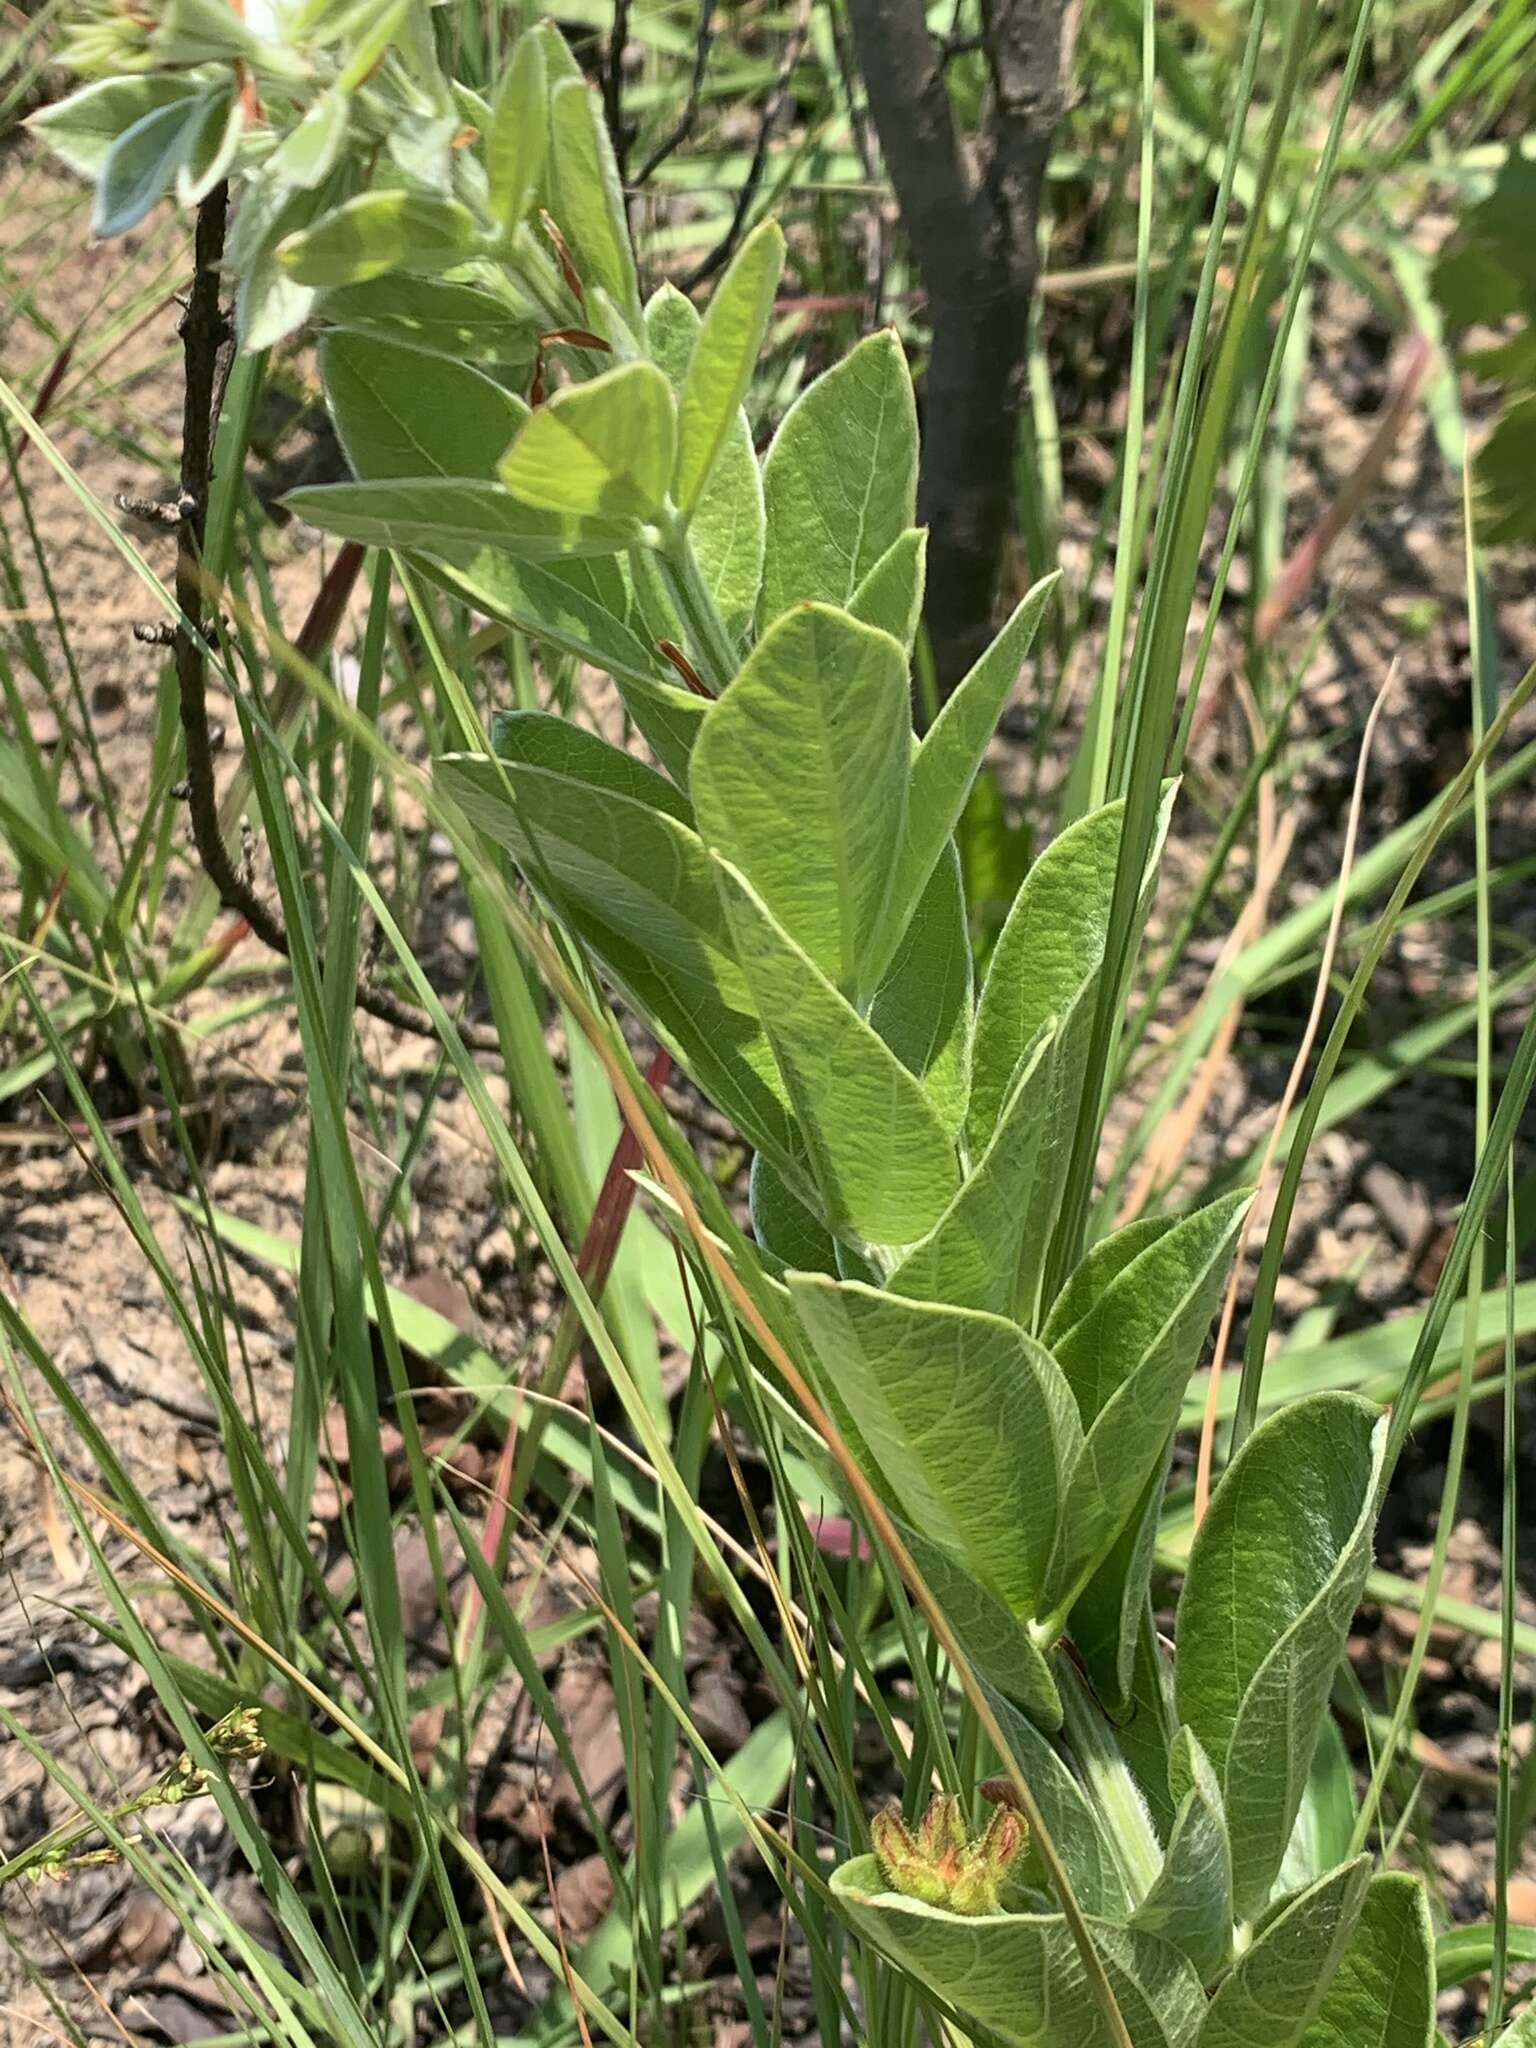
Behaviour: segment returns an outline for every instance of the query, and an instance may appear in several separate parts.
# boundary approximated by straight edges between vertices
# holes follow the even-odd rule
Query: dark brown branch
[[[633,180],[632,190],[638,191],[648,182],[655,172],[690,136],[697,122],[701,106],[701,98],[715,31],[714,0],[699,0],[693,68],[683,109],[675,125],[651,151]]]
[[[1065,0],[983,0],[981,37],[992,82],[980,134],[970,147],[958,133],[944,76],[946,49],[929,34],[922,0],[846,0],[876,128],[907,232],[927,287],[932,341],[924,388],[924,437],[918,516],[929,528],[926,621],[942,693],[954,686],[987,642],[1005,538],[1012,524],[1014,452],[1024,389],[1030,316],[1036,283],[1039,212],[1048,152],[1060,111]]]
[[[227,186],[220,184],[199,204],[196,221],[193,281],[180,326],[185,376],[175,594],[181,617],[174,634],[173,652],[186,757],[187,800],[195,850],[224,907],[237,913],[262,943],[287,959],[292,952],[284,923],[231,858],[219,820],[214,764],[215,745],[207,711],[206,581],[202,564],[212,452],[218,409],[233,339],[219,296],[228,201]],[[435,1039],[436,1029],[425,1013],[365,981],[357,986],[357,1005],[368,1013],[407,1032]],[[318,654],[334,629],[361,554],[360,550],[344,582],[332,572],[305,630],[311,658]],[[497,1049],[496,1035],[464,1029],[465,1040],[480,1049]]]
[[[608,41],[607,57],[602,76],[602,94],[606,120],[620,183],[625,182],[631,134],[624,115],[623,98],[623,66],[628,37],[630,0],[614,0],[612,24]]]
[[[809,30],[811,0],[798,0],[795,15],[783,49],[780,66],[762,110],[753,155],[736,199],[730,223],[723,237],[682,281],[682,289],[689,293],[727,265],[740,239],[766,167],[770,139],[781,112],[787,101]]]

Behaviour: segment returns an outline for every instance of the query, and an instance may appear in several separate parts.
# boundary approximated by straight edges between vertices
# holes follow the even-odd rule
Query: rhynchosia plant
[[[434,781],[465,839],[502,848],[554,926],[655,1034],[752,1147],[749,1236],[672,1135],[666,1142],[704,1222],[683,1237],[724,1329],[723,1258],[758,1335],[734,1329],[725,1394],[867,1526],[936,1634],[969,1737],[916,1829],[884,1815],[830,1884],[844,1919],[970,2033],[1028,2048],[1406,2048],[1434,2037],[1433,1945],[1422,1888],[1349,1852],[1355,1811],[1329,1698],[1370,1558],[1386,1434],[1371,1403],[1331,1392],[1295,1400],[1237,1445],[1193,1542],[1171,1643],[1153,1623],[1152,1557],[1182,1403],[1231,1263],[1245,1195],[1091,1236],[1081,1195],[1103,1122],[1106,1038],[1129,984],[1171,788],[1148,861],[1118,801],[1089,811],[1046,847],[1020,887],[978,987],[954,832],[1054,586],[1032,588],[918,741],[910,681],[923,590],[924,534],[913,524],[918,425],[905,355],[893,333],[874,334],[800,393],[760,461],[743,407],[773,315],[784,241],[771,222],[745,238],[701,315],[668,285],[642,299],[601,109],[553,28],[525,34],[492,106],[441,76],[424,7],[291,9],[268,36],[209,0],[174,0],[145,41],[102,49],[124,68],[46,116],[44,131],[99,182],[99,225],[121,226],[173,184],[191,204],[226,176],[244,181],[231,250],[248,347],[316,318],[326,394],[354,480],[293,492],[292,509],[611,679],[650,759],[536,708],[498,715],[488,745],[443,753]]]

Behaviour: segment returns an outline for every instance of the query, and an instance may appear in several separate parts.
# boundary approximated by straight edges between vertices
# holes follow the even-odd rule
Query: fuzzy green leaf
[[[174,98],[152,109],[119,135],[107,154],[98,183],[91,232],[102,239],[120,234],[135,226],[170,189],[197,133],[207,104],[205,98]]]
[[[767,540],[760,618],[765,627],[796,603],[815,598],[842,607],[886,551],[914,522],[918,448],[915,406],[905,357],[895,333],[888,331],[869,337],[804,391],[781,423],[764,464]]]
[[[491,124],[485,143],[488,206],[504,233],[511,234],[527,214],[543,171],[547,140],[545,39],[535,31],[520,36],[496,96]]]
[[[1048,1236],[1050,1219],[1041,1215],[1036,1199],[1037,1171],[1047,1124],[1041,1108],[1055,1051],[1054,1035],[1046,1027],[1025,1054],[1010,1098],[987,1150],[973,1168],[932,1232],[911,1250],[888,1279],[891,1291],[905,1296],[1012,1316],[1015,1310],[1021,1261],[1028,1261],[1032,1241]]]
[[[769,323],[784,257],[784,239],[776,221],[765,221],[746,238],[712,296],[691,354],[679,405],[677,464],[672,494],[684,515],[693,513],[713,473],[718,456],[746,395]]]
[[[1054,1360],[1015,1325],[1000,1317],[898,1297],[863,1285],[791,1276],[791,1292],[828,1375],[835,1378],[867,1444],[910,1521],[959,1558],[1019,1616],[1032,1617],[1081,1439],[1076,1411]]]
[[[884,905],[904,816],[909,746],[905,657],[891,638],[823,605],[805,605],[776,621],[705,718],[691,759],[691,789],[701,832],[710,844],[743,872],[779,924],[833,983],[851,995],[860,993],[863,954]]]
[[[703,580],[730,634],[739,640],[755,616],[762,574],[765,522],[762,480],[746,415],[738,406],[729,424],[711,473],[689,521],[688,537]],[[692,303],[672,285],[664,285],[647,301],[644,332],[653,358],[678,393],[682,390],[702,322]]]
[[[1219,1785],[1207,1757],[1190,1730],[1181,1729],[1171,1748],[1169,1764],[1172,1793],[1179,1803],[1162,1870],[1130,1923],[1169,1942],[1187,1957],[1203,1984],[1214,1980],[1227,1960],[1232,1940],[1231,1858]]]
[[[1179,1715],[1202,1740],[1221,1781],[1232,1843],[1236,1913],[1249,1918],[1262,1907],[1284,1857],[1327,1708],[1332,1681],[1370,1562],[1372,1522],[1386,1432],[1374,1406],[1353,1396],[1322,1393],[1305,1397],[1258,1428],[1228,1469],[1197,1533],[1178,1610],[1176,1688]]]
[[[859,1857],[839,1869],[831,1880],[834,1895],[854,1926],[908,1976],[1009,2048],[1110,2048],[1113,2037],[1064,1918],[1054,1913],[966,1918],[886,1891],[874,1857]],[[1175,2048],[1192,2038],[1202,2003],[1201,1990],[1186,1961],[1169,1945],[1133,1930],[1090,1918],[1088,1925],[1134,2048]]]
[[[473,215],[457,200],[426,192],[396,190],[361,192],[324,216],[312,226],[286,238],[276,252],[283,269],[297,284],[322,289],[364,282],[393,271],[428,273],[454,268],[474,252],[478,238]]]
[[[836,1248],[822,1221],[791,1187],[762,1152],[754,1154],[750,1177],[750,1211],[754,1235],[763,1251],[782,1268],[835,1275],[837,1269]]]
[[[499,714],[492,723],[492,745],[498,758],[600,788],[662,812],[691,830],[693,820],[686,796],[670,781],[629,752],[607,742],[570,719],[535,710],[517,710]]]
[[[346,331],[327,335],[320,347],[320,372],[337,434],[355,477],[367,481],[437,477],[494,482],[498,456],[529,415],[524,402],[468,363],[444,362],[402,342]]]
[[[602,782],[482,755],[449,755],[434,763],[434,777],[474,823],[511,852],[533,885],[548,893],[697,1080],[750,1138],[793,1166],[795,1143],[773,1057],[739,968],[704,848],[692,832],[665,812],[620,792],[618,773]]]
[[[536,321],[490,291],[452,279],[414,277],[400,273],[360,286],[343,286],[323,295],[316,310],[324,323],[384,343],[395,343],[471,369],[478,363],[522,370],[531,365],[537,344]],[[474,468],[463,473],[490,476],[503,447],[479,448]],[[413,360],[418,401],[436,384],[422,382],[423,365]],[[433,365],[432,380],[441,374]]]
[[[175,186],[177,203],[184,209],[194,209],[212,188],[228,176],[244,132],[246,117],[244,103],[233,89],[209,97],[176,172]]]
[[[100,177],[115,141],[149,114],[201,96],[195,81],[173,74],[151,73],[100,79],[30,115],[25,123],[63,163],[82,177],[93,180]]]
[[[920,1078],[947,1131],[954,1136],[963,1126],[969,1089],[973,973],[971,947],[958,856],[951,847],[947,859],[941,861],[869,1006],[869,1022],[909,1070]]]
[[[318,97],[280,147],[269,166],[269,175],[294,189],[308,190],[319,186],[330,173],[346,141],[350,129],[351,95],[334,87]]]
[[[1051,1600],[1070,1605],[1128,1524],[1176,1426],[1182,1399],[1225,1283],[1248,1194],[1241,1190],[1189,1215],[1155,1238],[1115,1276],[1070,1329],[1057,1331],[1052,1346],[1075,1396],[1087,1434],[1050,1575]]]
[[[1319,2011],[1300,2037],[1299,2048],[1431,2048],[1435,2035],[1436,1983],[1434,1936],[1424,1886],[1418,1879],[1402,1873],[1384,1873],[1371,1880],[1352,1936]]]
[[[1288,2048],[1301,2037],[1321,2005],[1358,1920],[1370,1874],[1369,1860],[1362,1857],[1330,1873],[1277,1909],[1215,1992],[1199,2031],[1197,2048]]]
[[[917,750],[912,765],[912,797],[907,816],[896,884],[891,897],[886,944],[890,943],[920,897],[939,855],[954,833],[1002,711],[1013,688],[1059,577],[1054,573],[1031,588],[993,642],[947,700]]]
[[[636,334],[642,325],[638,292],[621,185],[601,104],[595,91],[578,76],[556,82],[548,100],[549,143],[546,161],[555,217],[571,248],[576,267],[586,285],[602,287]]]
[[[1031,1635],[1028,1626],[963,1563],[926,1534],[897,1515],[895,1524],[924,1582],[944,1614],[975,1674],[1008,1702],[1014,1702],[1032,1725],[1053,1733],[1062,1725],[1062,1706],[1050,1663]],[[1087,1826],[1096,1826],[1085,1806]],[[1076,1782],[1062,1773],[1075,1792]]]
[[[983,1147],[991,1134],[1021,1053],[1048,1016],[1061,1017],[1096,977],[1103,957],[1124,806],[1118,802],[1082,818],[1051,843],[1031,867],[998,940],[979,1001],[973,1057],[972,1095],[968,1121],[974,1150]]]
[[[634,361],[564,390],[531,414],[499,463],[504,485],[531,505],[546,509],[614,519],[654,519],[663,508],[673,463],[675,440],[675,405],[665,375],[652,364]]]
[[[925,581],[927,530],[913,527],[900,534],[859,583],[846,605],[852,616],[890,634],[911,653],[921,612]],[[909,818],[908,837],[914,829]]]
[[[315,525],[362,544],[437,555],[452,563],[468,552],[486,549],[531,561],[561,563],[584,555],[610,556],[632,544],[637,530],[632,521],[589,519],[534,508],[498,485],[446,477],[425,477],[377,482],[302,487],[286,495],[286,507]]]
[[[777,1055],[779,1068],[796,1111],[828,1224],[837,1235],[883,1244],[903,1244],[923,1235],[946,1206],[959,1179],[953,1148],[922,1087],[772,916],[740,871],[716,857],[716,873],[741,966]]]

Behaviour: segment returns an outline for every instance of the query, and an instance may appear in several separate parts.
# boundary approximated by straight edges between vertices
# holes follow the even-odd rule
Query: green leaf
[[[1228,1960],[1233,1935],[1231,1860],[1220,1790],[1212,1766],[1191,1730],[1180,1729],[1171,1748],[1169,1762],[1172,1793],[1179,1804],[1161,1872],[1131,1919],[1132,1925],[1169,1942],[1186,1956],[1203,1984],[1212,1982]]]
[[[925,580],[927,529],[913,527],[901,533],[857,585],[846,607],[855,618],[890,634],[911,653],[921,612]]]
[[[642,326],[638,291],[621,186],[601,105],[595,91],[578,77],[556,83],[548,101],[549,144],[546,162],[556,219],[567,240],[584,284],[602,286],[636,334]]]
[[[1049,1661],[1031,1635],[1027,1624],[942,1545],[894,1512],[897,1529],[929,1591],[933,1595],[977,1676],[1007,1702],[1014,1702],[1031,1723],[1052,1733],[1061,1726],[1062,1704]],[[1098,1839],[1096,1825],[1084,1802],[1085,1823]],[[1032,1771],[1030,1781],[1040,1797],[1038,1773]],[[1067,1784],[1076,1792],[1076,1781],[1062,1768]]]
[[[835,1234],[881,1244],[904,1244],[922,1235],[943,1211],[957,1183],[957,1166],[949,1138],[919,1083],[772,917],[744,876],[717,856],[714,867],[744,975],[773,1046],[806,1146],[827,1222]]]
[[[910,1521],[959,1559],[1018,1615],[1032,1618],[1081,1439],[1076,1412],[1055,1361],[1015,1325],[998,1316],[902,1298],[858,1284],[791,1275],[790,1291],[827,1374],[835,1379],[867,1445]]]
[[[1008,1752],[1025,1777],[1081,1909],[1092,1916],[1123,1922],[1129,1905],[1124,1876],[1112,1840],[1079,1778],[1041,1731],[983,1675],[982,1685],[1004,1736]],[[1049,1875],[1037,1841],[1029,1842],[1019,1868],[1022,1882],[1048,1893]]]
[[[310,226],[286,238],[277,249],[278,260],[289,276],[300,285],[321,289],[364,282],[392,271],[427,273],[454,268],[475,252],[479,237],[472,214],[458,201],[432,193],[400,190],[360,192]]]
[[[1359,1917],[1370,1874],[1369,1860],[1362,1857],[1333,1871],[1284,1904],[1270,1918],[1218,1988],[1198,2033],[1198,2048],[1288,2048],[1300,2038],[1319,2009]],[[1234,1848],[1239,1833],[1233,1822]]]
[[[228,175],[244,131],[246,110],[238,94],[231,90],[210,97],[177,170],[175,183],[177,203],[185,209],[195,208],[211,189]]]
[[[25,123],[69,169],[93,181],[101,176],[114,143],[148,114],[201,97],[197,82],[174,74],[151,73],[100,79],[30,115]]]
[[[1300,1889],[1349,1857],[1357,1810],[1353,1764],[1336,1720],[1330,1715],[1324,1721],[1288,1847],[1275,1886],[1282,1893]]]
[[[235,59],[263,63],[270,69],[280,68],[272,58],[286,59],[289,54],[264,39],[224,0],[166,0],[149,44],[159,61],[168,66],[182,66]],[[286,70],[291,59],[281,67]]]
[[[444,358],[468,368],[480,363],[525,371],[532,363],[537,344],[537,322],[490,291],[451,279],[414,277],[400,272],[360,286],[341,286],[323,295],[317,306],[318,317],[335,327]],[[499,448],[481,449],[474,474],[492,475]],[[420,362],[414,362],[418,398],[422,395]]]
[[[1436,1982],[1434,1938],[1424,1886],[1418,1879],[1401,1873],[1385,1873],[1371,1879],[1354,1931],[1319,2011],[1300,2037],[1300,2048],[1430,2048],[1435,2036]]]
[[[1138,1642],[1149,1610],[1148,1597],[1173,1446],[1170,1440],[1118,1537],[1072,1604],[1067,1630],[1105,1707],[1122,1721],[1131,1712]]]
[[[488,207],[505,234],[511,234],[527,214],[544,168],[547,140],[545,39],[532,30],[519,38],[496,96],[491,126],[485,144]]]
[[[1515,146],[1506,155],[1492,190],[1476,205],[1468,209],[1441,252],[1433,271],[1433,291],[1451,329],[1495,325],[1519,313],[1536,316],[1536,275],[1531,254],[1536,237],[1536,161]]]
[[[1435,1964],[1437,1985],[1440,1992],[1453,1989],[1489,1971],[1494,1953],[1494,1930],[1492,1921],[1455,1926],[1442,1931],[1435,1941]],[[1511,1924],[1507,1931],[1509,1960],[1513,1963],[1536,1963],[1536,1929]]]
[[[510,851],[532,883],[547,893],[698,1082],[753,1142],[796,1170],[797,1146],[773,1055],[732,952],[730,936],[705,850],[694,834],[667,814],[594,782],[481,755],[449,755],[434,762],[434,778],[472,821]]]
[[[1046,1018],[1060,1016],[1094,983],[1102,961],[1124,808],[1116,802],[1077,821],[1048,846],[1029,871],[995,948],[978,1005],[968,1126],[975,1151],[989,1139],[1021,1054]]]
[[[689,771],[695,809],[704,838],[743,872],[774,918],[832,982],[854,997],[861,993],[862,960],[888,893],[904,813],[909,749],[909,720],[905,657],[893,639],[823,605],[805,605],[775,622],[703,721]]]
[[[885,1891],[876,1859],[866,1855],[842,1866],[831,1879],[834,1896],[853,1925],[921,1988],[935,1994],[1009,2048],[1109,2048],[1113,2038],[1064,1918],[1058,1914],[1008,1915],[967,1918]],[[1198,1984],[1184,1959],[1169,1945],[1125,1927],[1090,1919],[1088,1926],[1134,2048],[1173,2048],[1191,2039],[1203,2000]]]
[[[501,460],[500,473],[505,486],[530,504],[546,509],[615,518],[654,519],[663,508],[674,459],[676,407],[664,374],[651,363],[635,362],[619,366],[587,382],[568,387],[531,414]]]
[[[348,137],[351,115],[351,95],[334,87],[319,96],[280,147],[267,167],[267,175],[287,186],[307,191],[320,185],[330,173]]]
[[[1488,547],[1524,543],[1536,536],[1536,392],[1512,399],[1500,414],[1495,425],[1476,455],[1473,471],[1474,490],[1473,499],[1478,536]]]
[[[1031,1239],[1048,1235],[1048,1220],[1038,1214],[1036,1171],[1045,1135],[1045,1120],[1040,1111],[1041,1089],[1034,1084],[1054,1058],[1054,1041],[1049,1029],[1042,1029],[1022,1059],[1015,1087],[986,1152],[969,1173],[950,1206],[926,1238],[912,1248],[887,1281],[892,1293],[1010,1316],[1014,1315],[1021,1259],[1028,1258]]]
[[[529,560],[559,563],[584,555],[613,555],[634,542],[634,523],[608,519],[586,519],[539,510],[494,484],[436,476],[378,482],[303,487],[289,493],[283,503],[312,524],[363,544],[436,555],[451,563],[484,548]]]
[[[908,1070],[920,1078],[947,1131],[954,1137],[963,1126],[969,1090],[973,989],[972,956],[958,856],[952,847],[946,860],[941,861],[869,1006],[869,1022]]]
[[[118,235],[135,226],[171,188],[203,117],[206,101],[200,98],[174,98],[152,109],[117,137],[107,154],[97,188],[91,233],[102,238]]]
[[[738,407],[728,427],[716,461],[689,523],[688,539],[705,584],[728,631],[738,642],[754,620],[762,576],[765,518],[761,475],[746,414]],[[652,355],[677,393],[682,390],[702,321],[692,303],[674,287],[666,283],[649,299],[645,311],[645,336]]]
[[[742,244],[712,296],[692,353],[679,405],[677,464],[672,493],[683,514],[692,514],[712,474],[718,456],[749,387],[767,329],[784,260],[784,238],[776,220],[762,222]]]
[[[341,445],[355,477],[364,480],[443,478],[495,481],[497,458],[529,414],[525,404],[497,382],[466,363],[443,362],[401,342],[346,331],[328,334],[320,345],[320,369],[328,403]]]
[[[1051,1346],[1073,1391],[1087,1434],[1050,1574],[1050,1597],[1070,1607],[1130,1520],[1178,1422],[1182,1398],[1223,1289],[1248,1195],[1241,1190],[1190,1214],[1156,1237],[1120,1270],[1070,1329],[1057,1330]]]
[[[918,452],[916,414],[906,360],[897,337],[889,330],[868,338],[803,391],[782,422],[764,464],[767,541],[760,618],[765,627],[793,605],[813,598],[843,607],[869,572],[914,520]]]
[[[782,1175],[761,1152],[754,1154],[750,1176],[750,1211],[753,1231],[760,1247],[782,1267],[805,1272],[837,1273],[836,1248],[823,1223],[788,1185]]]
[[[534,710],[516,710],[498,714],[492,725],[492,744],[497,757],[603,789],[663,812],[690,829],[693,822],[686,796],[666,778],[627,751],[612,745],[570,719]]]
[[[999,718],[1026,659],[1041,618],[1060,578],[1056,572],[1034,585],[1017,606],[1011,618],[944,705],[917,750],[912,763],[912,789],[896,883],[890,902],[888,931],[897,931],[919,898],[942,851],[957,828]]]
[[[1193,1542],[1177,1623],[1176,1694],[1180,1719],[1192,1727],[1210,1755],[1222,1785],[1233,1849],[1236,1913],[1249,1918],[1263,1905],[1285,1853],[1327,1708],[1330,1689],[1369,1564],[1374,1506],[1385,1440],[1384,1424],[1372,1405],[1353,1396],[1322,1393],[1303,1398],[1256,1429],[1224,1475]]]

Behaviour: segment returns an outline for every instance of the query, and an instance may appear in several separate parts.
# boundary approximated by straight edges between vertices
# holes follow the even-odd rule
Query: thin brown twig
[[[219,293],[228,203],[228,185],[220,183],[200,203],[196,217],[193,279],[180,327],[184,358],[184,392],[175,593],[180,615],[172,646],[185,751],[188,811],[196,854],[225,907],[241,915],[254,935],[272,951],[291,959],[291,941],[280,916],[263,898],[231,858],[220,819],[207,700],[208,645],[204,625],[208,592],[203,557],[214,432],[233,339]],[[430,1039],[438,1035],[426,1013],[368,982],[358,982],[357,1007],[396,1028]],[[333,631],[348,587],[332,574],[310,619],[316,639]],[[465,1040],[479,1050],[497,1050],[497,1034],[466,1027]]]
[[[608,41],[607,58],[602,75],[602,96],[606,119],[620,184],[625,181],[631,136],[625,119],[623,103],[623,74],[624,56],[629,37],[630,0],[613,0],[612,21]]]
[[[741,236],[765,170],[771,134],[787,101],[795,73],[808,36],[811,14],[811,0],[797,0],[796,11],[784,46],[778,71],[763,107],[752,159],[738,193],[730,222],[724,235],[682,282],[682,288],[688,294],[723,268],[729,261]]]
[[[632,183],[631,190],[637,192],[647,183],[657,170],[691,135],[700,114],[702,92],[715,32],[714,0],[699,0],[693,66],[684,106],[675,125],[655,146],[643,162]]]

